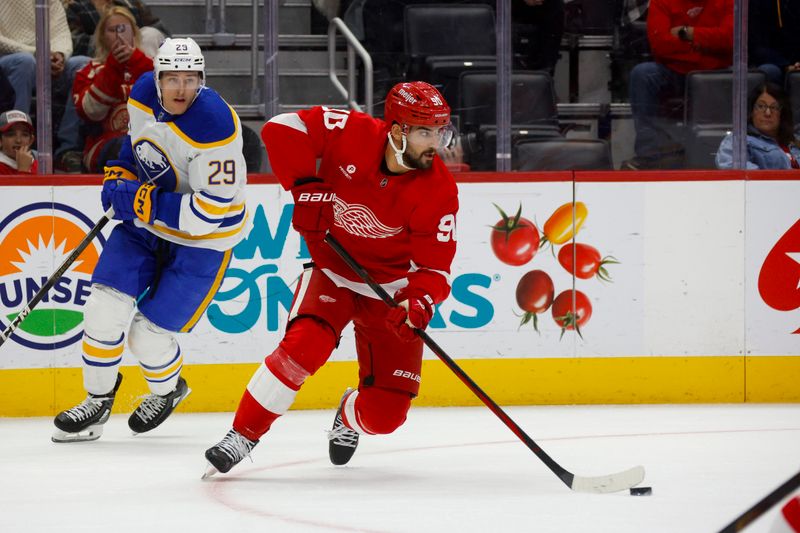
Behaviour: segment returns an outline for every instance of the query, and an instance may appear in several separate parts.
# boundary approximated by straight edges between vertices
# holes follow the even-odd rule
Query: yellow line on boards
[[[751,357],[733,356],[675,357],[482,359],[464,359],[456,362],[499,405],[629,404],[685,403],[800,402],[800,356]],[[50,416],[81,401],[84,396],[81,368],[0,369],[0,416]],[[242,364],[185,365],[182,373],[193,391],[179,409],[188,412],[235,411],[245,386],[259,363]],[[327,364],[306,382],[293,405],[294,409],[334,408],[346,386],[357,386],[357,364],[350,361],[335,361]],[[423,362],[421,395],[413,403],[417,406],[456,406],[481,405],[480,401],[440,360],[427,360]],[[136,366],[127,366],[120,369],[125,377],[114,407],[114,413],[129,413],[148,389],[140,371]]]

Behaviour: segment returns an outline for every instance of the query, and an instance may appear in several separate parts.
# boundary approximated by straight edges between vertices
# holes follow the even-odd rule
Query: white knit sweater
[[[0,0],[0,55],[22,52],[35,53],[36,37],[35,0]],[[73,50],[71,36],[64,9],[61,0],[49,0],[50,34],[50,44],[51,52],[62,52],[67,59],[71,56]]]

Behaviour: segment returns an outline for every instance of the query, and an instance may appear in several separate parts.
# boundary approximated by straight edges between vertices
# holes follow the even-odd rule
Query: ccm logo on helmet
[[[301,193],[298,198],[298,201],[305,202],[332,202],[335,198],[335,193],[329,192],[323,193],[319,192],[311,193],[305,192],[307,193]]]
[[[421,382],[421,378],[419,374],[414,373],[398,369],[393,372],[393,376],[401,377],[410,379],[419,383]]]

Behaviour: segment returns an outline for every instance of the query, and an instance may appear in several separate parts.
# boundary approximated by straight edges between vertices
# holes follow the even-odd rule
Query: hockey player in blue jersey
[[[240,121],[233,109],[215,92],[204,85],[204,58],[198,45],[190,38],[166,39],[154,60],[154,72],[141,75],[133,87],[128,101],[129,131],[118,160],[107,163],[102,192],[103,208],[113,207],[114,218],[122,221],[112,230],[93,274],[91,292],[84,309],[83,380],[88,396],[80,404],[55,416],[55,443],[99,439],[123,377],[118,371],[125,346],[138,362],[150,391],[130,416],[128,424],[135,434],[152,430],[164,421],[190,391],[181,374],[183,355],[174,333],[192,331],[220,286],[230,260],[232,248],[245,236],[248,217],[245,202],[246,171]]]

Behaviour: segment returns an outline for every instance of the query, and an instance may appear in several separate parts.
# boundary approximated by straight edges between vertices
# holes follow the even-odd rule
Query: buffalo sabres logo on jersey
[[[133,146],[133,150],[139,167],[144,173],[148,179],[150,179],[159,186],[163,187],[167,190],[175,190],[176,182],[176,173],[174,167],[163,150],[154,142],[145,138],[136,141]]]
[[[400,233],[404,229],[401,227],[391,227],[383,224],[367,206],[360,204],[348,204],[337,195],[334,200],[334,215],[335,225],[344,229],[349,233],[355,235],[362,237],[379,239],[392,237]]]

